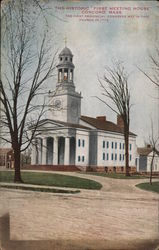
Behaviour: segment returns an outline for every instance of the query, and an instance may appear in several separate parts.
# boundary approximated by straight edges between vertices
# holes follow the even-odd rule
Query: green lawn
[[[144,179],[149,177],[140,176],[142,175],[137,175],[125,176],[125,174],[110,173],[96,172],[82,172],[82,174],[86,174],[99,176],[112,178],[121,179]]]
[[[78,177],[70,176],[59,174],[49,173],[29,172],[22,172],[22,178],[25,184],[45,185],[49,186],[66,187],[72,188],[91,189],[98,190],[102,188],[102,185],[99,183],[95,181]],[[14,177],[14,171],[0,171],[0,182],[2,182],[13,183]]]
[[[153,182],[151,186],[149,182],[145,182],[147,183],[141,183],[136,185],[136,187],[137,187],[144,190],[155,192],[159,193],[159,182]]]

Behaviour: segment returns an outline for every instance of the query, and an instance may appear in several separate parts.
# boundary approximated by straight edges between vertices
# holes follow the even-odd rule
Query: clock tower
[[[55,91],[49,93],[49,98],[50,102],[49,107],[50,112],[49,113],[49,118],[52,118],[53,120],[57,120],[70,123],[78,124],[81,114],[81,93],[76,92],[74,82],[74,69],[75,67],[73,63],[73,55],[70,49],[66,47],[60,52],[59,57],[59,62],[57,66],[58,76],[58,78]]]

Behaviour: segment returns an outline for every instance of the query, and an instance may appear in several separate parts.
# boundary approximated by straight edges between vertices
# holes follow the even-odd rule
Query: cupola
[[[59,64],[57,65],[58,73],[58,84],[67,83],[73,84],[73,72],[75,67],[73,63],[73,55],[70,49],[66,47],[61,51],[61,53],[59,55]]]

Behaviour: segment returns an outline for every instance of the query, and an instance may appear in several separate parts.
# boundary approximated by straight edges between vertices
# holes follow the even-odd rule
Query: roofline
[[[88,116],[81,115],[80,119],[84,122],[88,123],[90,125],[96,129],[98,131],[104,131],[108,132],[113,133],[124,135],[124,131],[123,133],[121,132],[112,131],[103,129],[99,129],[97,128],[87,121],[86,122],[83,118],[82,120],[82,116],[84,117],[93,118],[91,119],[96,119],[98,118]],[[136,137],[138,136],[130,131],[129,132],[129,136]],[[107,122],[110,122],[117,126],[118,125],[110,121]]]
[[[76,126],[76,125],[78,126],[78,124],[75,124],[72,125],[75,125],[75,126],[72,126],[69,124],[68,126],[65,124],[66,122],[56,120],[48,119],[43,119],[45,120],[41,120],[40,123],[37,128],[37,131],[40,131],[39,128],[41,124],[46,124],[48,122],[55,123],[53,124],[57,123],[55,124],[60,125],[62,126],[59,128],[55,127],[57,128],[55,128],[56,130],[69,128],[74,129],[90,130],[90,128],[84,126],[79,124],[81,126],[83,126],[83,128],[81,127],[77,127]],[[51,127],[49,128],[45,128],[45,130],[50,130],[50,129],[54,130],[55,129]],[[30,126],[32,127],[35,125]]]
[[[95,128],[97,127],[90,125],[94,128],[85,127],[84,125],[80,125],[79,123],[79,125],[84,127],[85,128],[71,126],[69,123],[68,127],[66,124],[62,124],[67,122],[65,122],[56,120],[48,119],[43,119],[45,120],[41,120],[40,122],[41,124],[43,121],[44,124],[48,122],[55,123],[58,125],[61,125],[61,127],[59,128],[56,127],[55,129],[57,130],[64,129],[70,129],[83,130],[90,131],[103,132],[112,134],[121,135],[123,136],[124,134],[125,133],[113,131],[101,129]],[[133,137],[136,138],[137,136],[138,135],[131,133],[133,134],[129,134],[129,137]],[[49,131],[50,129],[54,130],[54,128],[50,128],[52,127],[48,128],[45,128],[45,130]],[[37,127],[37,131],[41,131],[38,128],[40,125],[39,123],[39,126]],[[34,125],[33,125],[29,128],[33,128]],[[73,124],[76,125],[78,126],[78,124]],[[86,122],[87,123],[89,124],[90,123]]]

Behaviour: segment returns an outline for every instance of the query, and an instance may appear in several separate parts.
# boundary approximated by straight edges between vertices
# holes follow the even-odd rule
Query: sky
[[[158,132],[159,117],[158,113],[158,91],[142,73],[138,69],[138,67],[152,74],[148,54],[155,53],[155,47],[158,42],[159,24],[159,3],[156,1],[80,1],[76,0],[72,1],[52,1],[46,0],[41,2],[47,9],[47,26],[44,18],[39,16],[37,20],[36,19],[39,39],[47,28],[49,35],[50,51],[54,56],[55,50],[59,53],[65,46],[64,38],[67,37],[67,47],[70,48],[74,56],[73,61],[75,66],[74,77],[74,81],[77,91],[82,93],[82,115],[92,116],[94,117],[102,115],[106,116],[108,120],[116,122],[116,115],[106,106],[93,96],[100,96],[101,92],[98,77],[103,77],[106,66],[112,66],[113,60],[122,60],[126,70],[130,73],[129,82],[129,86],[131,90],[131,103],[133,104],[130,115],[130,130],[137,135],[137,146],[143,146],[148,139],[151,133],[151,120],[153,121],[155,132]],[[54,90],[56,85],[56,76],[47,82],[49,90]]]
[[[67,45],[71,50],[74,56],[75,72],[75,79],[76,90],[82,92],[82,114],[95,117],[99,115],[105,115],[107,119],[116,122],[116,115],[98,100],[92,96],[101,96],[101,91],[98,80],[98,76],[103,77],[106,66],[112,66],[112,60],[122,60],[126,69],[130,73],[129,84],[131,91],[131,101],[133,105],[131,112],[131,120],[130,125],[131,131],[137,134],[137,144],[142,147],[148,139],[151,133],[151,119],[155,125],[154,128],[157,133],[158,111],[157,90],[149,81],[138,69],[138,67],[150,73],[150,67],[148,53],[155,53],[154,49],[157,42],[157,35],[159,28],[157,24],[159,20],[158,10],[159,4],[155,1],[64,1],[54,1],[49,3],[54,15],[49,18],[49,23],[52,23],[55,34],[53,31],[55,44],[59,51],[65,46],[64,37],[67,36]],[[101,11],[100,7],[104,7],[105,14],[97,13],[92,11]],[[92,12],[86,14],[80,9],[88,7],[86,10]],[[56,83],[55,79],[52,85],[53,89]],[[111,13],[113,7],[117,7]]]

